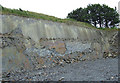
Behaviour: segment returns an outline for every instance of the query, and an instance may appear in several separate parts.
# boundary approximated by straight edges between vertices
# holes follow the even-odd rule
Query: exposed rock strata
[[[37,20],[13,16],[0,15],[0,16],[3,20],[3,31],[0,35],[0,49],[2,49],[2,55],[3,73],[3,77],[7,76],[8,73],[15,72],[22,72],[29,71],[42,68],[55,66],[56,65],[61,65],[65,64],[72,63],[82,60],[86,60],[101,58],[110,56],[111,57],[116,56],[117,54],[117,36],[118,32],[116,31],[111,32],[87,28],[69,25],[69,26],[65,24],[55,23],[47,21],[41,20]],[[64,27],[62,28],[59,27]]]

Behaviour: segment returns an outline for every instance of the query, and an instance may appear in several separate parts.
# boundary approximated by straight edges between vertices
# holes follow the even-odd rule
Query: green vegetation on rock
[[[69,25],[74,25],[87,28],[92,28],[97,29],[97,28],[88,23],[84,22],[77,21],[73,19],[69,18],[63,19],[52,16],[47,15],[39,13],[28,11],[22,10],[21,8],[17,9],[12,9],[4,7],[0,5],[0,10],[1,8],[2,12],[0,12],[0,14],[7,15],[12,15],[25,17],[29,18],[40,19],[47,20],[55,22],[65,23]],[[99,29],[101,29],[100,27]]]

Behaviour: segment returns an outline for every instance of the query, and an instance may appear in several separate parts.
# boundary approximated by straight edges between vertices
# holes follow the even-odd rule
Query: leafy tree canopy
[[[119,19],[119,15],[116,10],[116,7],[115,9],[111,8],[104,4],[103,5],[97,4],[90,4],[85,8],[81,8],[81,7],[75,10],[74,10],[68,14],[67,18],[70,18],[74,19],[78,21],[85,22],[89,23],[95,26],[96,28],[98,24],[99,26],[100,27],[104,27],[108,28],[115,27],[117,23],[118,24],[120,22]]]

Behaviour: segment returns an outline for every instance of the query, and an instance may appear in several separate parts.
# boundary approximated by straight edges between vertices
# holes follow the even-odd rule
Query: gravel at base
[[[66,81],[117,81],[118,79],[118,59],[116,58],[108,58],[106,59],[100,59],[89,61],[81,61],[77,63],[67,64],[60,66],[56,66],[51,68],[47,68],[31,72],[27,75],[27,73],[25,73],[20,76],[18,75],[16,79],[16,74],[14,79],[19,80],[26,80],[41,81],[45,81],[43,80],[50,81],[59,81],[57,80]]]
[[[108,80],[113,81],[113,80],[116,81],[118,80],[118,59],[114,58],[115,59],[111,58],[108,58],[110,59],[100,59],[93,61],[83,61],[78,63],[70,64],[68,66],[68,64],[63,67],[59,67],[59,66],[54,68],[48,69],[46,71],[47,73],[51,73],[51,74],[55,72],[56,73],[55,75],[51,75],[49,74],[48,78],[52,80],[58,81],[57,80],[73,81],[103,81],[101,80],[106,81]]]

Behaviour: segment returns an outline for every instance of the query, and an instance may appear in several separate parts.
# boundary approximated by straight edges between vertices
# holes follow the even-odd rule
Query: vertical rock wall
[[[117,47],[115,42],[117,37],[117,31],[106,31],[89,28],[76,26],[74,25],[69,25],[62,23],[53,22],[45,20],[38,20],[30,18],[26,18],[17,16],[9,15],[0,15],[0,19],[2,20],[2,27],[0,27],[0,47],[2,58],[2,67],[3,75],[7,75],[5,74],[12,71],[17,72],[28,71],[45,67],[50,67],[63,64],[76,62],[81,60],[102,58],[107,55],[111,55],[111,56],[117,52]]]

